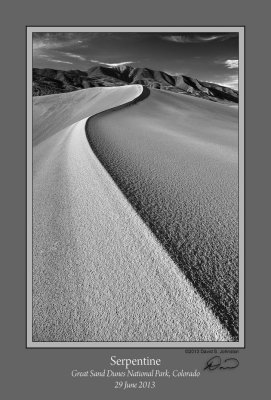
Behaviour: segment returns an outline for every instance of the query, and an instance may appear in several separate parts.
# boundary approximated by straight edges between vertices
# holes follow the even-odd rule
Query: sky
[[[128,65],[135,67],[144,67],[166,72],[172,75],[186,75],[204,81],[217,83],[238,90],[238,33],[230,32],[211,32],[207,33],[196,32],[192,33],[184,32],[111,32],[35,32],[33,36],[33,67],[40,68],[51,68],[63,70],[76,70],[87,71],[90,67],[101,65],[107,66]]]

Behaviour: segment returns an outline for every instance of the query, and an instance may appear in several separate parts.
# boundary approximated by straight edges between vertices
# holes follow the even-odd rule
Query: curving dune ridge
[[[142,93],[142,87],[137,85],[128,87],[90,89],[63,95],[46,96],[34,99],[33,200],[33,341],[66,341],[231,341],[232,337],[215,316],[130,204],[89,147],[85,133],[85,125],[88,117],[99,112],[131,101]],[[119,128],[123,135],[122,120],[116,118],[120,110],[105,118],[106,128],[99,126],[90,132],[99,134],[97,142],[108,146],[110,119],[112,122],[112,140],[116,143],[115,135]],[[119,147],[120,162],[127,166],[137,164],[132,151],[128,152],[128,160],[123,152],[124,147]],[[148,100],[124,110],[126,115],[138,108]],[[130,119],[125,129],[138,128],[139,121],[133,126]],[[124,175],[129,177],[127,168]],[[114,144],[113,151],[117,148]]]

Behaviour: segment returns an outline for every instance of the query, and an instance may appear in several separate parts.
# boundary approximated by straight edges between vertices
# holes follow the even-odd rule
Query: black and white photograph
[[[27,347],[34,347],[244,347],[244,27],[151,27],[147,28],[87,27],[48,27],[27,27],[27,323]]]

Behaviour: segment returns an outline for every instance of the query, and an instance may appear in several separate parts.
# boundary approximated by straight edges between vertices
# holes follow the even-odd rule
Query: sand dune
[[[87,117],[103,110],[130,101],[142,92],[140,85],[117,88],[97,88],[61,95],[46,96],[34,99],[33,165],[33,341],[230,341],[232,338],[168,254],[148,227],[146,219],[142,220],[97,158],[88,143],[85,132]],[[160,136],[161,124],[150,127],[147,117],[160,110],[155,111],[147,99],[141,103],[96,119],[91,127],[91,136],[95,142],[95,152],[99,148],[102,154],[112,161],[114,170],[121,172],[133,192],[138,184],[151,184],[152,179],[159,182],[171,177],[162,174],[157,149],[160,142],[168,155],[171,150]],[[234,151],[234,134],[231,139],[224,139],[232,163],[236,162]],[[210,159],[210,150],[198,143],[199,153]],[[193,140],[199,143],[201,139],[194,134],[191,144],[186,136],[185,148],[195,147]],[[134,120],[133,114],[143,111],[142,120]],[[148,215],[155,202],[149,198]],[[164,207],[171,207],[166,198],[162,197]],[[151,151],[154,155],[152,163],[147,162]],[[152,148],[155,127],[158,134]],[[185,171],[179,170],[181,179],[185,179]],[[166,132],[172,140],[174,129]],[[147,174],[146,183],[142,182],[142,174]],[[149,194],[144,185],[140,193]],[[144,127],[150,129],[150,136],[146,135]],[[211,184],[206,177],[206,191]],[[224,153],[221,148],[220,163],[223,158]],[[221,147],[214,139],[213,145]],[[232,115],[233,127],[236,118]],[[188,168],[189,178],[193,173]],[[135,170],[135,175],[131,175],[131,169]],[[148,104],[145,110],[142,104]],[[179,190],[178,184],[173,190]]]
[[[238,109],[198,99],[153,90],[147,99],[130,108],[103,114],[88,120],[88,136],[93,150],[135,209],[209,305],[234,337],[238,338],[238,140]]]
[[[132,100],[142,92],[142,88],[139,84],[130,87],[110,88],[93,88],[90,90],[82,90],[70,93],[52,95],[37,97],[33,97],[33,142],[34,146],[66,127],[85,118],[112,107],[126,103]]]

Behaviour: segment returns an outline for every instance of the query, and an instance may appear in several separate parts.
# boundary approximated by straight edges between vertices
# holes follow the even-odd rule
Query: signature
[[[204,369],[205,370],[214,371],[212,370],[218,369],[223,370],[230,369],[234,369],[238,367],[239,365],[239,361],[235,358],[229,358],[222,360],[223,359],[219,356],[215,356],[208,360]]]

